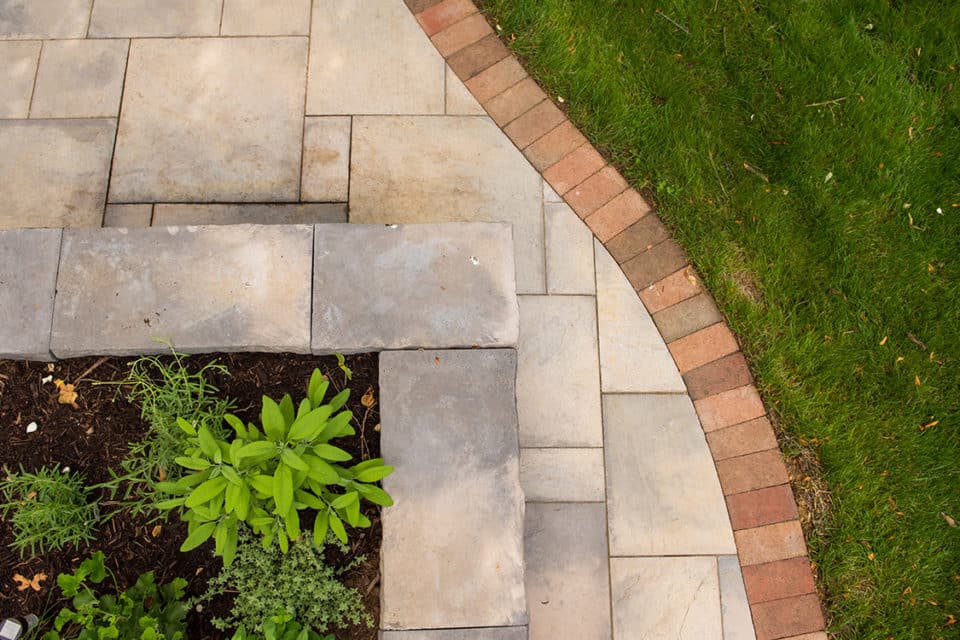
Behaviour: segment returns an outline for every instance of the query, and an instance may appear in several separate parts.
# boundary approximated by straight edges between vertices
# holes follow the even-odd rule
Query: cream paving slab
[[[307,203],[305,204],[158,204],[154,206],[153,226],[190,225],[214,225],[247,223],[256,224],[292,224],[343,223],[347,221],[347,207],[345,203]]]
[[[302,180],[301,185],[301,200],[316,202],[348,202],[351,125],[351,118],[346,116],[332,116],[330,117],[306,117],[304,128]]]
[[[31,97],[42,43],[34,41],[0,41],[0,118],[26,118],[29,113]]]
[[[601,448],[522,448],[520,454],[520,464],[521,482],[527,502],[603,502],[605,494],[603,451]]]
[[[50,360],[50,329],[53,312],[56,281],[56,266],[59,259],[62,229],[19,229],[0,232],[0,331],[0,358]]]
[[[444,114],[444,61],[421,29],[405,4],[396,0],[314,0],[307,100],[307,114],[312,115],[383,114]]]
[[[589,229],[567,204],[544,202],[547,293],[552,294],[595,294],[596,288],[593,233]]]
[[[610,558],[613,611],[613,627],[615,640],[723,640],[717,567],[716,557],[666,557],[662,558]]]
[[[525,296],[519,296],[520,316],[520,337],[518,351],[517,404],[520,426],[520,441],[522,447],[598,447],[603,445],[603,430],[601,414],[595,299],[588,296]]]
[[[309,35],[310,27],[311,0],[224,0],[220,35]]]
[[[386,117],[361,116],[354,118],[351,158],[350,221],[365,223],[417,223],[451,221],[509,222],[513,224],[518,292],[523,293],[545,293],[541,177],[488,117],[460,116],[421,117],[409,116]]]
[[[303,107],[307,38],[150,39],[132,41],[111,182],[110,202],[127,203],[154,202],[281,202],[298,200],[303,122]]]
[[[90,20],[89,38],[134,38],[190,36],[215,36],[219,34],[222,0],[95,0]]]
[[[56,118],[117,117],[119,112],[129,40],[64,40],[44,42],[31,109],[31,118]]]
[[[652,392],[667,392],[686,393],[686,387],[664,342],[652,319],[618,265],[599,241],[595,242],[597,296],[602,388],[603,392],[647,393]]]
[[[442,630],[384,631],[379,631],[379,640],[528,640],[528,632],[527,627],[499,627],[464,629]]]
[[[153,205],[149,204],[119,205],[108,204],[105,210],[103,223],[103,227],[150,227],[153,213]]]
[[[609,568],[603,504],[527,504],[526,508],[524,541],[526,567],[525,580],[529,613],[529,640],[555,640],[561,638],[581,640],[611,640]]]
[[[66,38],[83,38],[86,34],[92,0],[0,0],[0,39],[43,39]]]
[[[112,119],[59,120],[0,120],[0,204],[0,228],[101,226],[116,122]]]
[[[445,72],[446,76],[446,103],[446,113],[450,115],[487,115],[484,109],[468,90],[464,83],[460,80],[449,66],[446,66]]]
[[[749,603],[747,597],[739,561],[736,556],[719,556],[718,560],[719,578],[721,601],[722,621],[724,640],[756,640]]]
[[[714,463],[691,401],[686,395],[651,394],[645,395],[604,394],[603,402],[608,515],[611,555],[636,556],[736,554],[734,538]]]

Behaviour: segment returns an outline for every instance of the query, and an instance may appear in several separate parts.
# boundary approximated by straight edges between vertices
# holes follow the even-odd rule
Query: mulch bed
[[[126,401],[115,385],[96,386],[91,381],[120,381],[127,375],[131,358],[81,358],[52,364],[0,360],[0,468],[33,470],[58,463],[80,472],[90,485],[110,480],[109,468],[119,472],[129,442],[141,439],[146,429],[137,408]],[[120,513],[98,532],[98,539],[87,549],[66,549],[23,560],[9,545],[14,539],[9,523],[0,522],[0,618],[31,613],[52,619],[64,604],[55,583],[58,573],[73,571],[82,559],[101,549],[122,588],[132,585],[140,574],[153,569],[158,585],[180,576],[189,582],[188,592],[192,597],[204,593],[209,576],[218,573],[222,562],[212,555],[212,542],[186,554],[178,550],[186,535],[186,525],[174,514],[156,532],[156,522]],[[234,413],[244,420],[258,422],[262,394],[278,400],[289,392],[297,403],[305,394],[310,374],[316,366],[332,380],[330,396],[346,382],[335,358],[282,354],[218,354],[190,356],[186,362],[196,368],[214,359],[228,367],[230,376],[210,375],[209,380],[236,403]],[[354,460],[379,456],[379,405],[366,409],[360,398],[371,386],[378,399],[376,354],[347,356],[347,364],[353,372],[347,408],[353,410],[356,436],[337,440],[336,444],[354,454]],[[375,622],[379,614],[379,553],[381,533],[378,509],[364,507],[373,524],[368,530],[352,530],[350,541],[352,555],[365,554],[367,561],[345,579],[346,584],[359,590]],[[187,621],[191,640],[231,637],[213,628],[206,620],[229,611],[231,597],[225,596],[204,606],[203,616],[193,611]],[[77,385],[78,409],[58,403],[55,385],[40,381],[50,375]],[[29,577],[41,572],[48,575],[41,591],[18,591],[12,577],[16,573]],[[333,630],[338,640],[373,640],[377,630],[361,627]],[[75,378],[95,364],[96,368],[80,382]],[[27,435],[26,426],[35,421],[40,428]],[[348,563],[350,557],[336,559]]]

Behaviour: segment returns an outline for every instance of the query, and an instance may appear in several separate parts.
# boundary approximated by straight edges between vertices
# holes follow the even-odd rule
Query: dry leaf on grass
[[[944,512],[940,512],[940,515],[951,528],[956,528],[957,524],[955,520],[950,516]]]

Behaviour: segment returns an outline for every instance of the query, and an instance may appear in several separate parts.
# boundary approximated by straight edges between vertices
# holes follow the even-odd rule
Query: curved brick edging
[[[826,640],[825,624],[789,478],[772,426],[737,341],[681,247],[674,241],[651,207],[580,133],[507,49],[471,0],[404,0],[448,64],[492,118],[597,237],[616,260],[654,320],[684,380],[702,424],[727,503],[757,640]]]

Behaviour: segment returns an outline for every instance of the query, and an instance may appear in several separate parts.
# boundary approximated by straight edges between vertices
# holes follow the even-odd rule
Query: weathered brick
[[[686,373],[683,377],[692,399],[696,400],[725,391],[753,383],[753,380],[745,358],[741,352],[736,352]]]
[[[406,4],[413,14],[417,14],[440,3],[443,0],[405,0]]]
[[[540,88],[534,80],[528,77],[496,96],[484,102],[483,106],[496,123],[502,127],[528,111],[542,101],[546,99],[546,95]]]
[[[779,640],[791,635],[813,632],[824,629],[825,624],[817,594],[810,594],[803,596],[754,605],[752,608],[757,640]]]
[[[747,385],[719,393],[696,401],[695,405],[704,430],[708,432],[734,425],[762,416],[766,413],[763,403],[754,385]]]
[[[688,266],[658,281],[639,291],[639,295],[650,313],[655,313],[660,310],[694,296],[704,289],[692,266]],[[648,216],[641,220],[636,226],[653,217]],[[666,238],[668,234],[664,227],[663,233]],[[617,241],[619,237],[611,241],[611,243]]]
[[[464,83],[477,100],[482,103],[486,101],[512,86],[527,76],[525,70],[513,56],[508,56]]]
[[[629,185],[614,167],[608,165],[567,193],[565,200],[581,218],[585,219],[627,189]]]
[[[700,294],[661,311],[652,316],[665,341],[671,342],[721,321],[723,317],[710,297],[706,294]]]
[[[796,519],[786,522],[768,525],[734,532],[739,557],[744,568],[748,566],[760,564],[802,556],[806,557],[806,548],[800,523]]]
[[[418,21],[428,36],[432,36],[458,22],[471,14],[476,13],[477,9],[471,0],[443,0],[443,1],[420,12],[416,16]]]
[[[476,13],[454,24],[433,36],[431,39],[441,55],[447,57],[471,44],[493,33],[493,31],[482,14]]]
[[[752,565],[742,569],[743,578],[749,601],[754,604],[803,595],[816,592],[815,583],[808,558],[804,556],[758,565]]]
[[[511,139],[518,148],[524,148],[563,122],[566,118],[565,114],[548,99],[541,102],[505,127],[504,131]]]
[[[461,80],[466,81],[500,61],[509,56],[509,52],[495,35],[490,35],[462,49],[448,58],[448,64]]]
[[[535,168],[542,172],[551,167],[578,148],[586,144],[587,140],[580,131],[568,121],[564,121],[557,127],[543,136],[525,149],[523,153]]]
[[[656,214],[648,214],[606,243],[605,247],[619,264],[623,264],[632,258],[661,242],[669,237],[669,232]],[[650,305],[646,305],[650,313],[655,313],[659,309],[650,309]]]
[[[668,348],[673,356],[678,368],[682,374],[737,351],[739,347],[735,338],[725,323],[719,323],[690,335],[668,344]]]
[[[748,529],[798,518],[798,510],[791,490],[789,485],[786,484],[732,495],[727,497],[728,510],[734,530]]]
[[[608,241],[645,216],[652,210],[640,194],[632,189],[625,191],[584,220],[602,243]]]
[[[707,440],[715,460],[722,460],[776,448],[778,443],[772,428],[767,418],[762,417],[750,421],[706,434]]]
[[[716,462],[719,479],[725,495],[729,495],[787,483],[789,479],[780,451],[775,449],[746,455]]]
[[[577,148],[544,172],[543,176],[559,195],[563,195],[582,182],[605,165],[603,158],[591,145],[587,144]]]
[[[639,254],[630,260],[622,264],[623,271],[636,291],[638,291],[686,266],[689,262],[681,247],[672,240],[668,239]]]

